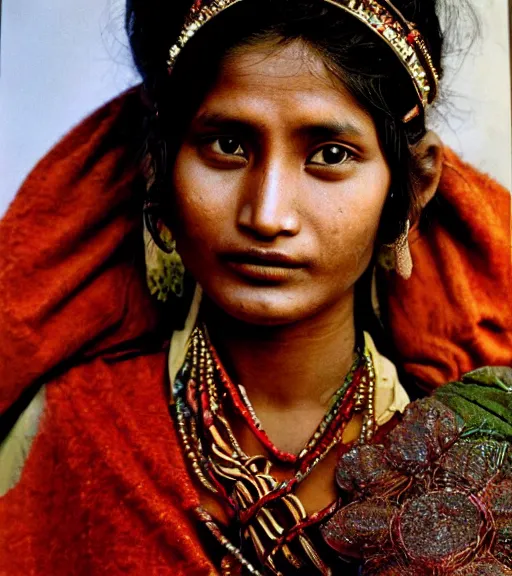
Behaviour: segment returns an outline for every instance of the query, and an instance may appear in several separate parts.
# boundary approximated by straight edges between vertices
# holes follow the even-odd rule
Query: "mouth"
[[[264,283],[279,283],[284,282],[292,278],[297,272],[297,271],[306,267],[306,263],[283,252],[274,251],[259,249],[253,249],[248,251],[227,253],[222,255],[221,258],[227,266],[239,276]]]

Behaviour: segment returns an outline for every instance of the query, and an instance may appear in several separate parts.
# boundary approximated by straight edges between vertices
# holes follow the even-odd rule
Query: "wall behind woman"
[[[451,55],[446,61],[447,75],[444,88],[448,100],[432,118],[433,126],[440,134],[445,142],[457,151],[469,162],[493,176],[510,190],[512,186],[512,154],[511,147],[512,139],[510,54],[509,11],[512,7],[507,0],[469,0],[474,7],[480,26],[480,38],[475,41],[466,55],[457,52],[457,46],[450,46]],[[462,38],[462,43],[468,45],[466,39]],[[455,4],[461,0],[449,0]]]
[[[109,99],[139,81],[131,65],[123,25],[123,0],[14,0],[3,0],[1,47],[0,109],[0,215],[4,212],[31,167],[53,144],[84,116]],[[512,182],[511,158],[512,154],[508,12],[507,0],[472,0],[481,21],[483,38],[476,42],[460,69],[460,55],[455,55],[449,62],[450,73],[446,85],[451,96],[447,105],[434,115],[432,122],[445,141],[469,161],[496,178],[510,189]]]

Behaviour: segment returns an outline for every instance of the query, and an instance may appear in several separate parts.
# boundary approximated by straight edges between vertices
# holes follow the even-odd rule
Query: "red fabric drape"
[[[486,365],[512,365],[512,283],[511,200],[510,193],[496,182],[463,162],[451,151],[446,148],[442,177],[437,195],[438,199],[431,208],[431,221],[424,231],[417,228],[411,233],[410,240],[414,269],[412,277],[406,281],[393,274],[388,275],[388,295],[389,321],[393,338],[407,372],[415,377],[428,390],[459,377],[472,369]]]

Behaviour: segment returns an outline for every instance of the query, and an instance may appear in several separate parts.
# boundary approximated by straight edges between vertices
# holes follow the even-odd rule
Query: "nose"
[[[247,175],[238,213],[238,224],[239,228],[257,238],[267,240],[271,240],[279,236],[295,236],[300,230],[300,219],[296,204],[297,196],[297,180],[292,170],[283,161],[273,161],[261,166],[257,166]]]

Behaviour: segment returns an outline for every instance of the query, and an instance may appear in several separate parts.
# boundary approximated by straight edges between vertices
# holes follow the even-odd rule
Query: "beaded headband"
[[[393,50],[407,71],[413,82],[421,107],[417,105],[402,118],[405,124],[419,115],[434,101],[438,90],[439,77],[421,33],[387,0],[321,0],[335,6],[352,15],[371,29]],[[178,56],[187,43],[201,27],[224,10],[243,0],[196,0],[189,13],[177,41],[170,49],[168,63],[170,73],[173,68]]]

